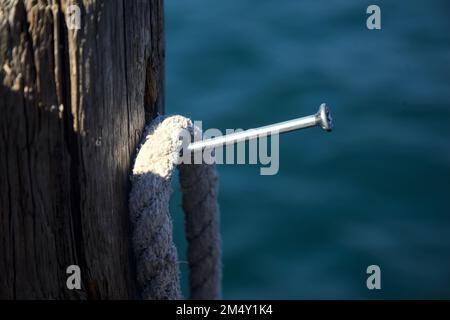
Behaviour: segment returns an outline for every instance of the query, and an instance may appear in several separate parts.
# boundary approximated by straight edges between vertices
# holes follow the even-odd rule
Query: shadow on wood
[[[72,298],[117,299],[138,298],[131,254],[127,206],[130,166],[146,119],[163,112],[163,81],[164,63],[162,1],[124,1],[85,1],[78,3],[81,13],[81,30],[68,30],[64,17],[69,1],[56,1],[52,4],[30,1],[1,1],[0,7],[0,157],[0,299],[57,299]],[[81,267],[82,290],[67,290],[66,285],[66,268],[74,263]]]

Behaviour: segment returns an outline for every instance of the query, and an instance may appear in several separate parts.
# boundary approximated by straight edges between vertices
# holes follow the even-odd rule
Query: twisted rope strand
[[[172,223],[169,211],[169,204],[171,192],[171,181],[176,165],[182,143],[179,139],[179,134],[183,129],[192,128],[192,121],[181,116],[160,117],[153,121],[146,129],[144,141],[136,158],[131,179],[132,187],[129,199],[130,217],[133,229],[132,242],[136,261],[137,281],[143,299],[180,299],[181,295],[177,251],[172,238]],[[179,166],[181,187],[183,195],[183,207],[186,218],[185,226],[188,243],[188,260],[190,268],[190,293],[192,299],[220,299],[221,266],[220,261],[219,211],[217,203],[217,177],[214,166],[204,164],[196,165],[182,164]]]

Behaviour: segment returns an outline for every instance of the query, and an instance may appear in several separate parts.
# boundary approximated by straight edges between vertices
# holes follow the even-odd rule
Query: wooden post
[[[95,0],[73,1],[69,0],[11,1],[0,0],[0,299],[75,299],[92,298],[97,299],[138,298],[131,254],[127,205],[130,167],[145,121],[163,111],[164,53],[162,0]],[[69,290],[66,286],[68,265],[77,265],[81,268],[82,290]],[[80,29],[69,30],[65,14],[71,4],[80,8]]]

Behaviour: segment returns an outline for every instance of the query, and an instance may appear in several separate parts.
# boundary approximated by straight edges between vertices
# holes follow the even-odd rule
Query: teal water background
[[[336,129],[329,135],[316,128],[280,136],[280,170],[276,176],[261,176],[256,165],[219,165],[223,252],[223,297],[230,299],[258,299],[437,298],[450,298],[450,3],[446,1],[302,1],[294,0],[272,1],[243,0],[237,1],[165,0],[166,49],[166,113],[178,113],[203,122],[203,128],[250,128],[314,113],[322,101],[331,107]],[[175,237],[181,260],[186,260],[180,193],[177,181],[171,207],[175,228]],[[381,6],[382,30],[370,32],[366,27],[366,8],[370,3]],[[371,291],[366,288],[366,268],[373,263],[381,267],[381,290]],[[187,264],[181,263],[183,290],[187,296]]]

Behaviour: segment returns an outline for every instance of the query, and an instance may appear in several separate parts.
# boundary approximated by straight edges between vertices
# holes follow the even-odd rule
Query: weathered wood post
[[[138,297],[136,287],[130,245],[127,205],[130,165],[146,120],[163,111],[164,54],[162,0],[113,0],[92,0],[76,1],[66,0],[14,1],[0,0],[0,299],[73,298],[125,299]],[[66,286],[66,267],[74,264],[81,267],[82,290],[68,290]],[[68,29],[66,14],[70,5],[77,5],[80,11],[80,29]]]

